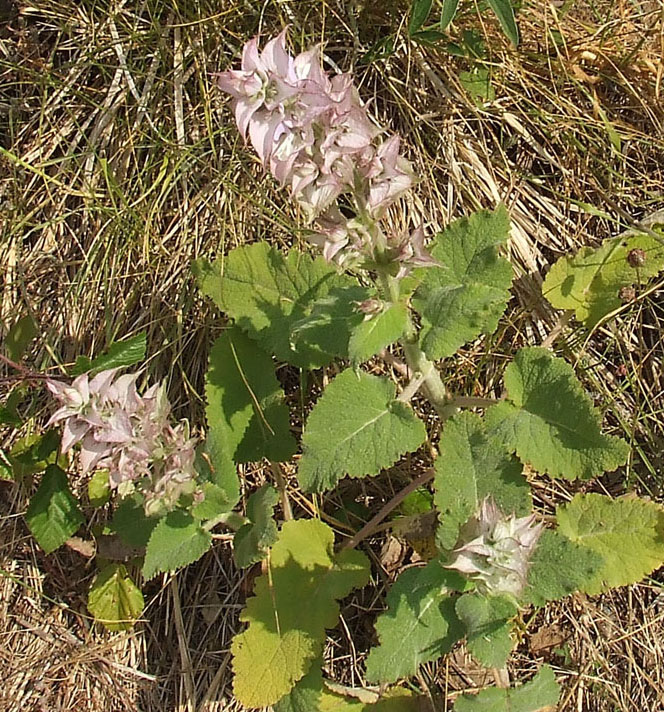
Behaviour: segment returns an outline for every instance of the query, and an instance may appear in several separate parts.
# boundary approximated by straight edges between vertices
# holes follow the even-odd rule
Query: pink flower
[[[543,524],[535,524],[535,515],[519,518],[504,515],[491,497],[487,497],[482,503],[478,512],[461,530],[460,543],[453,552],[454,560],[446,567],[457,570],[477,582],[478,588],[481,592],[496,594],[504,593],[519,597],[525,587],[531,558],[543,529]]]
[[[415,176],[411,163],[399,154],[400,140],[395,134],[380,145],[366,175],[370,180],[369,194],[366,204],[367,210],[375,217],[381,217],[386,208],[402,195],[413,187]]]

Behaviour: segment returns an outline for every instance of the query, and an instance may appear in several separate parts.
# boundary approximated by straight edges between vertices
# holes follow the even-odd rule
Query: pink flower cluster
[[[188,426],[184,421],[173,427],[170,421],[170,405],[163,385],[153,385],[140,397],[135,387],[138,374],[117,375],[118,369],[102,371],[91,379],[87,374],[78,376],[70,385],[49,379],[46,385],[61,406],[50,418],[48,425],[63,421],[62,452],[67,452],[80,442],[80,465],[84,474],[96,468],[108,469],[110,486],[114,488],[126,482],[135,483],[145,494],[146,514],[162,513],[173,508],[182,494],[193,494],[197,486],[194,462],[196,440],[189,437]]]
[[[481,505],[479,510],[461,530],[460,543],[453,552],[454,560],[448,567],[457,570],[477,582],[478,591],[493,594],[510,594],[518,598],[525,587],[531,558],[543,529],[543,524],[536,524],[534,515],[519,518],[504,515],[491,497],[487,497]]]
[[[400,141],[396,134],[377,144],[381,130],[371,122],[348,73],[329,77],[320,67],[318,46],[293,57],[286,50],[286,33],[285,29],[259,52],[257,37],[244,46],[241,68],[219,74],[219,87],[233,97],[236,122],[242,137],[248,137],[263,163],[284,186],[288,186],[310,222],[319,219],[312,241],[322,247],[326,258],[344,264],[375,258],[377,249],[390,260],[402,262],[404,274],[411,266],[436,263],[423,251],[421,232],[388,240],[376,223],[390,205],[414,185],[412,165],[399,153]],[[340,211],[337,198],[347,195],[355,216],[347,217]]]

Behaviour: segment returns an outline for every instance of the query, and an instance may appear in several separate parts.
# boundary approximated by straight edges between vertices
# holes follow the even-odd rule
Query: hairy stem
[[[281,499],[284,521],[288,521],[293,519],[292,509],[290,503],[287,491],[287,483],[283,469],[280,463],[271,461],[270,464]]]

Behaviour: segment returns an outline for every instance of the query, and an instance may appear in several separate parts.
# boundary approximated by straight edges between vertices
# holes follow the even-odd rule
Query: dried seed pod
[[[619,297],[623,303],[627,303],[633,301],[636,297],[636,289],[632,286],[623,286],[619,291]]]
[[[647,254],[643,249],[639,248],[635,248],[630,251],[627,256],[627,261],[630,266],[636,268],[644,265],[647,259]]]

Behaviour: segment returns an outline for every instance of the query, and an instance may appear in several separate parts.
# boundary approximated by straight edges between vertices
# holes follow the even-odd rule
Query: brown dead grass
[[[514,222],[510,250],[517,276],[510,312],[497,336],[468,346],[456,359],[451,388],[478,397],[499,393],[502,367],[518,345],[542,343],[558,318],[539,296],[543,274],[559,255],[614,235],[664,205],[663,9],[658,1],[589,3],[529,2],[519,15],[523,41],[518,53],[508,47],[490,15],[465,14],[455,30],[478,28],[486,44],[496,100],[478,107],[463,90],[457,75],[471,64],[442,50],[409,45],[402,25],[407,2],[212,2],[120,4],[39,0],[2,4],[0,23],[0,235],[1,291],[0,320],[5,325],[27,310],[43,331],[29,356],[34,368],[51,368],[102,349],[114,338],[148,330],[151,376],[168,379],[177,414],[201,423],[201,384],[216,317],[197,295],[187,267],[192,256],[218,254],[244,242],[266,239],[283,246],[298,241],[296,214],[240,143],[210,74],[235,60],[240,45],[259,29],[269,36],[290,22],[297,49],[323,39],[329,63],[356,70],[363,97],[384,124],[400,132],[424,179],[407,212],[412,224],[423,220],[430,234],[461,214],[506,202]],[[0,694],[0,712],[58,710],[232,711],[228,648],[254,574],[234,570],[225,540],[197,565],[147,587],[145,621],[129,633],[108,634],[90,624],[84,594],[94,569],[70,550],[43,557],[28,535],[21,517],[27,502],[27,490],[0,482],[0,654],[6,682]],[[658,578],[593,599],[575,596],[538,613],[524,612],[522,638],[508,669],[513,680],[524,680],[542,660],[551,662],[564,689],[560,710],[637,711],[664,709],[663,611]],[[589,335],[575,323],[561,328],[558,349],[583,366],[586,380],[607,415],[606,428],[629,439],[634,453],[626,471],[592,486],[618,495],[628,485],[662,499],[662,285],[651,285],[612,322]],[[329,672],[343,684],[362,685],[362,665],[390,577],[414,556],[408,548],[388,558],[383,534],[368,542],[377,582],[345,602],[340,627],[330,635],[326,658]],[[416,684],[445,710],[442,696],[487,684],[462,648],[440,662],[424,666]],[[357,484],[367,505],[381,505],[427,463],[409,460],[391,480]],[[400,28],[396,53],[388,59],[363,68],[357,60],[375,40]],[[544,511],[571,497],[580,486],[539,480],[535,497]],[[316,503],[293,489],[292,500],[301,513],[314,511]],[[250,484],[267,476],[258,469],[248,474]],[[395,227],[407,219],[394,212]]]

